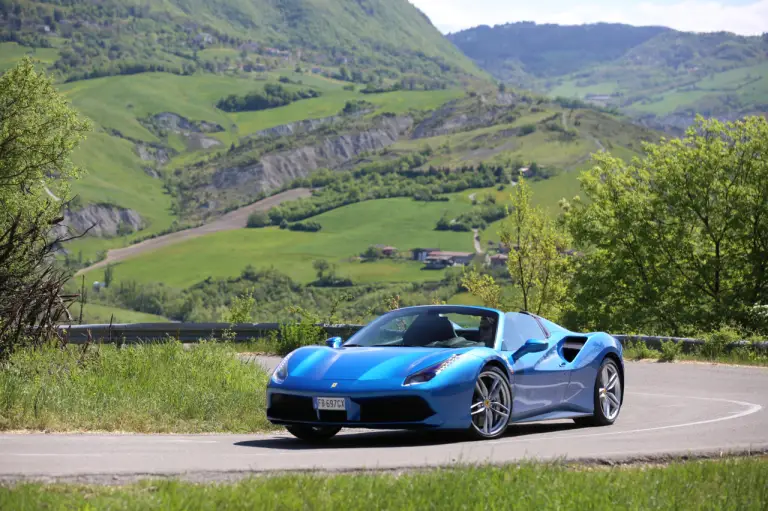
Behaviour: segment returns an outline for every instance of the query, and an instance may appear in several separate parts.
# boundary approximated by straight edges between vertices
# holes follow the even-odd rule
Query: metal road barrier
[[[281,325],[276,323],[240,324],[232,325],[225,323],[138,323],[136,324],[111,324],[59,325],[59,334],[73,344],[82,344],[87,342],[89,337],[96,343],[132,344],[176,339],[184,343],[194,343],[207,339],[222,339],[226,332],[234,342],[244,342],[278,333]],[[623,344],[630,342],[643,342],[650,348],[659,349],[662,342],[672,341],[683,344],[683,351],[690,351],[696,346],[701,346],[706,342],[699,339],[617,334],[613,336]],[[361,329],[363,325],[317,325],[324,329],[329,337],[337,336],[346,338]],[[756,349],[768,351],[768,342],[751,343],[746,341],[739,341],[728,346],[751,346]]]

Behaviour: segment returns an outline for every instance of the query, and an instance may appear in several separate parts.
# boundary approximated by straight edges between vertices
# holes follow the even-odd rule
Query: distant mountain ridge
[[[663,27],[637,27],[628,25],[603,23],[569,26],[522,22],[493,26],[481,26],[448,35],[450,41],[497,79],[514,86],[557,96],[578,97],[603,105],[613,106],[640,118],[704,114],[713,116],[765,111],[768,104],[768,35],[747,37],[724,32],[708,33],[687,33]]]

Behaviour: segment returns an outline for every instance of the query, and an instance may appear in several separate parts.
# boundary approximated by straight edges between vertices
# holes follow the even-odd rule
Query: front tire
[[[504,434],[509,423],[512,406],[512,392],[507,377],[500,369],[491,366],[483,369],[477,379],[470,408],[472,424],[469,429],[469,433],[473,438],[485,440],[498,438]]]
[[[309,442],[317,443],[327,441],[338,433],[341,429],[341,427],[318,427],[302,425],[285,426],[289,433],[290,433],[297,438]]]
[[[594,389],[594,414],[589,417],[581,417],[574,420],[577,424],[587,426],[603,426],[612,425],[618,417],[621,409],[622,403],[623,391],[621,378],[618,366],[614,360],[610,358],[606,358],[602,363],[596,377]]]

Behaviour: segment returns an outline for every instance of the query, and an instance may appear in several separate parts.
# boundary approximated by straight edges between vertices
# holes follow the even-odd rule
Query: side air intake
[[[564,339],[562,347],[563,356],[568,363],[572,362],[584,346],[588,338],[584,336],[569,336]]]

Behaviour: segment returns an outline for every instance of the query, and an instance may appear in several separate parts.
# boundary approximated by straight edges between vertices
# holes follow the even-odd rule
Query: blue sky
[[[518,21],[534,21],[538,23],[579,24],[600,21],[626,23],[634,25],[660,25],[686,31],[707,32],[723,30],[745,35],[757,35],[768,32],[768,0],[409,0],[428,15],[434,24],[444,33],[451,32],[483,24],[492,25]]]

